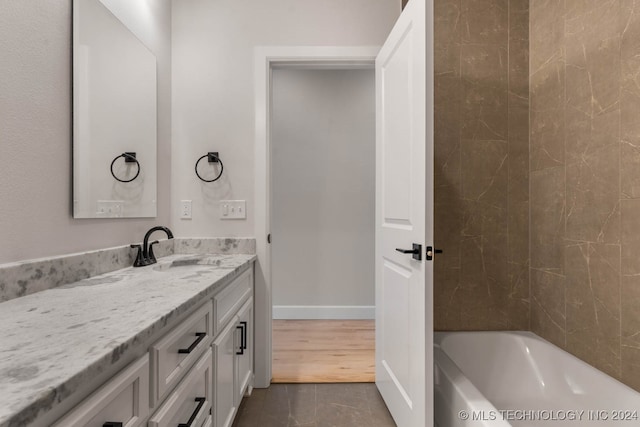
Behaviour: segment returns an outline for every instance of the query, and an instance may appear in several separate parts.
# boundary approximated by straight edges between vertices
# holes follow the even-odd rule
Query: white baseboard
[[[366,319],[375,319],[375,306],[273,306],[273,319],[280,320],[287,320],[320,319],[343,320]]]

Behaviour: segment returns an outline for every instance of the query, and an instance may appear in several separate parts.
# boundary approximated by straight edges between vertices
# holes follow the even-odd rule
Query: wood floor
[[[375,329],[373,320],[273,320],[273,362],[272,369],[273,383],[308,383],[375,382]]]

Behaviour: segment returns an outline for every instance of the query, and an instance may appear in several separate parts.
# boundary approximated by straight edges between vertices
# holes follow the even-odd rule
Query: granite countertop
[[[0,303],[0,423],[0,427],[25,425],[54,407],[85,383],[115,364],[128,349],[143,344],[166,325],[213,294],[217,288],[235,277],[256,259],[256,255],[173,255],[161,259],[158,264],[139,268],[127,268],[87,279],[71,284]]]

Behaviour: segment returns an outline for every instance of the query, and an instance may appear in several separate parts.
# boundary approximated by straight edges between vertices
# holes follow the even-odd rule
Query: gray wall
[[[278,69],[273,71],[272,166],[272,233],[273,237],[272,256],[273,306],[374,306],[375,124],[375,83],[373,70],[294,70]]]
[[[173,3],[173,168],[173,213],[177,219],[180,200],[193,200],[193,219],[187,221],[175,220],[175,232],[182,236],[234,237],[255,235],[255,156],[254,152],[255,138],[254,49],[259,46],[379,46],[384,42],[400,12],[400,2],[396,0],[264,0],[244,1],[180,0]],[[193,169],[196,159],[208,151],[219,151],[225,167],[223,177],[216,183],[204,184],[196,178]],[[247,200],[247,219],[234,221],[220,220],[219,200],[242,199]]]
[[[139,34],[144,34],[144,41],[158,57],[158,218],[142,220],[75,220],[71,218],[71,1],[7,0],[0,3],[0,124],[0,228],[2,235],[0,250],[0,263],[126,244],[141,239],[145,230],[155,224],[168,224],[170,217],[169,203],[170,199],[171,59],[170,35],[171,27],[170,0],[149,1],[147,27],[139,29]]]

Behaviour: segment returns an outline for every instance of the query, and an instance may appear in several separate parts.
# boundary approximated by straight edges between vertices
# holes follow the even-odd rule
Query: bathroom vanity
[[[2,303],[0,307],[0,321],[3,325],[0,335],[0,399],[0,427],[16,426],[101,427],[169,426],[196,427],[207,426],[230,427],[243,396],[253,389],[253,296],[255,255],[171,255],[148,267],[123,269]]]

